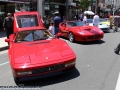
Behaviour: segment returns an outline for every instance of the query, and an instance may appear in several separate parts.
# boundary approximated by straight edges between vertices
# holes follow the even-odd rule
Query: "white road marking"
[[[9,63],[9,61],[7,62],[1,63],[0,66],[1,66],[5,65]]]
[[[116,89],[114,90],[120,90],[120,74],[119,72],[118,80],[116,85]]]

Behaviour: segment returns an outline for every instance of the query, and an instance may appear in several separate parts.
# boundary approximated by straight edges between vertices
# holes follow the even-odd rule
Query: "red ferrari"
[[[29,80],[37,78],[42,78],[48,76],[50,76],[63,73],[64,72],[66,72],[75,68],[76,58],[76,56],[74,52],[65,41],[61,40],[56,36],[52,35],[49,31],[44,28],[40,20],[41,20],[39,16],[38,12],[18,12],[14,14],[14,34],[11,34],[9,39],[5,39],[6,42],[9,42],[9,48],[8,52],[10,65],[12,69],[13,75],[15,80],[18,81],[25,80]]]
[[[59,24],[60,32],[61,32],[61,36],[68,38],[69,38],[70,42],[79,41],[93,41],[102,39],[104,36],[104,32],[100,29],[96,27],[87,25],[83,22],[79,21],[66,21],[68,22],[63,22]]]

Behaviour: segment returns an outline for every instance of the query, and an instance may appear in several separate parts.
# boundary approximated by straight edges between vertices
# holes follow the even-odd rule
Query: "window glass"
[[[18,16],[17,19],[18,26],[19,28],[32,27],[40,25],[38,23],[37,15],[21,15],[23,16]]]
[[[68,22],[68,27],[81,26],[85,26],[85,23],[84,22],[80,22],[79,20],[79,22],[75,21],[76,22]]]
[[[87,23],[93,23],[93,19],[89,19],[88,18]]]
[[[30,30],[28,31],[22,31],[17,34],[16,38],[16,42],[27,42],[41,40],[50,40],[54,38],[54,36],[47,30]]]

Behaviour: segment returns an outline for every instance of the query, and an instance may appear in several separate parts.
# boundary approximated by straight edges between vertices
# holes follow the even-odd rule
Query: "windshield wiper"
[[[40,38],[38,39],[34,39],[34,41],[42,40],[46,40],[44,38]]]
[[[16,42],[25,42],[23,41],[31,42],[28,40],[19,40]]]

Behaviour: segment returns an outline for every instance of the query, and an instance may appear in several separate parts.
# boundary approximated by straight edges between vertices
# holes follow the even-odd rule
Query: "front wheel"
[[[75,40],[74,34],[71,32],[69,34],[69,40],[70,42],[74,42]]]

